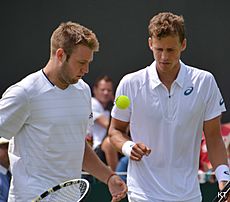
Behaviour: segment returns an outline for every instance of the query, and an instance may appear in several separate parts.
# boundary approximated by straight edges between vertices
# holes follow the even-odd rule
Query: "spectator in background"
[[[0,202],[6,202],[8,198],[8,194],[10,185],[11,175],[9,169],[10,162],[9,164],[8,149],[9,141],[6,139],[2,137],[0,137]]]
[[[119,160],[119,161],[116,167],[116,171],[118,174],[121,173],[119,176],[120,176],[122,180],[126,183],[127,176],[126,172],[127,174],[127,172],[129,157],[126,156],[122,156]]]
[[[201,144],[200,153],[199,165],[198,178],[200,183],[204,183],[208,182],[213,183],[216,181],[215,175],[213,175],[213,169],[211,163],[208,158],[208,152],[205,137],[203,133],[202,134]]]
[[[110,119],[110,114],[111,108],[114,98],[113,82],[111,78],[105,75],[106,76],[101,76],[97,78],[96,79],[94,84],[93,87],[92,108],[93,112],[94,125],[90,128],[90,132],[93,138],[93,149],[94,149],[101,144],[107,132],[107,129],[109,125]]]
[[[222,124],[221,128],[221,132],[224,143],[227,150],[228,159],[229,167],[230,165],[230,123],[226,123]]]
[[[205,137],[203,133],[202,134],[201,146],[200,151],[200,161],[199,170],[204,171],[202,172],[207,172],[211,170],[212,170],[212,166],[208,158],[208,153]]]
[[[99,76],[95,81],[93,88],[92,107],[93,113],[94,125],[90,126],[89,133],[92,137],[93,141],[93,148],[101,160],[107,164],[114,171],[116,167],[118,162],[118,152],[113,148],[107,135],[107,131],[109,126],[110,120],[110,114],[111,108],[113,104],[114,98],[113,82],[112,80],[109,76],[105,75],[101,76]]]

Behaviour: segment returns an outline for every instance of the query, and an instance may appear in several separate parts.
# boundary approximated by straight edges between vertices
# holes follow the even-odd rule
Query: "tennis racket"
[[[228,182],[222,190],[218,192],[218,195],[214,198],[212,202],[224,202],[226,200],[230,193],[230,181],[228,181]]]
[[[75,179],[67,181],[66,181],[51,188],[44,192],[39,196],[35,198],[32,202],[80,202],[86,195],[89,190],[89,188],[90,186],[88,181],[84,179]]]

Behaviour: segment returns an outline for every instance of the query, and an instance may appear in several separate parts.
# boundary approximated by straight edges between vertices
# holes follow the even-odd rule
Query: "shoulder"
[[[185,79],[186,84],[189,84],[197,89],[197,91],[198,91],[203,94],[203,96],[207,97],[213,93],[214,92],[218,92],[219,90],[219,88],[214,76],[211,72],[195,67],[187,66],[186,64],[186,75],[184,79]]]
[[[99,106],[97,107],[101,106],[100,102],[94,97],[91,98],[92,102],[93,107],[94,106]]]
[[[92,101],[92,105],[93,111],[102,111],[100,112],[104,111],[104,109],[102,105],[96,98],[92,97],[91,99]]]
[[[27,76],[17,83],[17,85],[23,87],[25,89],[30,90],[28,89],[33,89],[35,87],[39,85],[41,85],[41,81],[44,81],[43,74],[42,76],[42,72],[40,69],[39,71],[32,73]]]
[[[187,72],[187,74],[191,76],[192,77],[205,78],[209,78],[209,79],[214,77],[212,73],[208,71],[201,69],[200,68],[187,65],[185,65]]]
[[[214,76],[211,72],[201,69],[197,67],[193,67],[191,66],[185,65],[186,69],[186,79],[187,81],[190,80],[194,83],[202,85],[205,83],[210,83],[208,84],[214,83],[216,82]]]
[[[84,90],[90,90],[90,89],[89,85],[84,81],[85,80],[79,79],[79,81],[75,84],[74,85],[76,88]]]
[[[131,87],[140,86],[144,84],[146,80],[147,72],[147,68],[142,68],[144,69],[141,69],[135,72],[130,73],[126,75],[121,79],[120,84],[121,85],[129,85]]]
[[[76,89],[83,91],[85,94],[91,98],[91,91],[90,87],[84,80],[80,79],[77,83],[73,85]]]
[[[22,95],[26,95],[30,97],[36,96],[39,92],[46,90],[47,90],[47,82],[42,74],[42,71],[40,70],[31,74],[30,74],[24,78],[20,81],[13,85],[8,88],[8,91],[14,91],[15,94],[19,96],[20,94]]]

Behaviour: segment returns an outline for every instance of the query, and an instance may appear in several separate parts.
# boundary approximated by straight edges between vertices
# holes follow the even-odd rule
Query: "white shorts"
[[[138,195],[138,194],[132,192],[128,192],[128,201],[131,202],[151,202],[149,201],[154,202],[173,202],[171,201],[164,200],[152,199],[151,197],[151,199],[143,197],[142,195]],[[193,199],[184,201],[176,201],[179,202],[200,202],[202,201],[202,197],[200,196]]]

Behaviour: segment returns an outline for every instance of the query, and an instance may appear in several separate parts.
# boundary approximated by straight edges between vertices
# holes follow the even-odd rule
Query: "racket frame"
[[[37,197],[33,200],[31,201],[34,202],[39,202],[46,197],[52,193],[53,193],[65,187],[66,187],[70,186],[74,184],[79,184],[79,186],[81,182],[85,183],[86,187],[86,188],[83,194],[81,194],[81,196],[78,200],[78,202],[80,202],[85,196],[89,190],[90,185],[88,181],[85,179],[71,179],[73,180],[69,180],[59,184],[51,188],[50,188]]]

